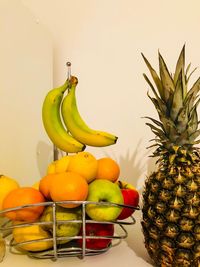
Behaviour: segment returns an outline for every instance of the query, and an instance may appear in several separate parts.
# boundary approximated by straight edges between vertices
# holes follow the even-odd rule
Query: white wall
[[[146,115],[155,116],[155,110],[146,95],[148,87],[141,74],[147,70],[140,54],[142,51],[157,68],[157,52],[159,48],[173,72],[176,60],[184,43],[186,43],[186,55],[188,63],[192,62],[194,67],[199,66],[200,61],[199,50],[200,45],[199,30],[199,16],[200,2],[196,0],[191,1],[181,0],[170,0],[166,1],[156,0],[148,1],[122,0],[20,0],[34,14],[34,18],[49,31],[53,39],[54,51],[54,86],[61,84],[66,77],[66,61],[72,61],[72,73],[79,78],[78,95],[79,108],[86,121],[91,127],[112,132],[119,136],[117,145],[104,148],[87,148],[98,157],[107,154],[117,159],[121,166],[121,176],[130,181],[141,190],[145,176],[152,168],[152,164],[148,157],[150,153],[145,149],[149,144],[148,140],[154,137],[141,117]],[[16,2],[10,0],[10,6]],[[43,68],[44,75],[47,70]],[[42,167],[45,168],[45,162]]]
[[[44,167],[48,162],[51,155],[51,145],[47,141],[46,134],[43,128],[41,117],[41,109],[43,98],[46,93],[52,86],[52,79],[53,53],[51,37],[47,30],[36,21],[30,10],[20,3],[22,1],[14,0],[10,1],[4,0],[0,0],[0,34],[1,38],[0,45],[0,120],[1,124],[0,137],[0,173],[17,179],[21,185],[30,185],[44,174]]]
[[[87,148],[98,157],[108,155],[117,159],[121,167],[121,178],[131,182],[141,191],[146,174],[154,168],[152,161],[148,158],[149,152],[145,149],[149,144],[148,140],[154,138],[141,116],[156,116],[154,109],[146,95],[148,87],[142,76],[147,70],[140,54],[142,51],[157,68],[157,52],[159,48],[173,72],[177,57],[184,43],[186,43],[186,54],[188,63],[193,62],[193,68],[200,65],[199,15],[200,5],[200,0],[170,0],[166,1],[158,0],[31,0],[0,0],[0,109],[1,135],[0,148],[0,172],[16,178],[23,184],[30,184],[40,178],[45,173],[48,162],[52,159],[52,146],[44,130],[41,119],[41,107],[44,96],[51,87],[60,85],[66,78],[66,61],[72,61],[72,73],[79,78],[78,95],[78,101],[81,113],[91,127],[112,132],[118,136],[119,140],[116,145],[104,148]],[[146,252],[143,245],[141,229],[139,218],[141,213],[136,216],[137,223],[133,233],[131,227],[129,236],[119,249],[113,248],[111,253],[105,254],[104,259],[105,267],[113,263],[113,259],[117,259],[116,266],[133,262],[138,266],[150,266],[146,262]],[[69,264],[87,266],[96,264],[100,267],[101,261],[92,257],[86,261],[68,259]],[[25,257],[21,258],[16,257],[16,266],[33,266],[34,262]],[[4,262],[6,267],[13,263],[13,258],[8,259]],[[46,265],[42,261],[36,264]],[[54,62],[51,61],[54,53]],[[59,261],[61,265],[66,263]]]

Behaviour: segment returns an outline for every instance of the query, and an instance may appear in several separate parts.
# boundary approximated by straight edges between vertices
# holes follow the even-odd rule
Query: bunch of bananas
[[[76,98],[76,88],[78,83],[78,79],[74,76],[70,76],[61,87],[55,88],[48,92],[44,100],[42,110],[42,116],[44,127],[49,137],[55,146],[61,150],[67,153],[76,153],[84,150],[87,144],[89,146],[101,147],[108,146],[116,143],[117,139],[118,138],[114,135],[106,132],[90,129],[82,118],[78,110]],[[63,93],[68,92],[65,97]]]

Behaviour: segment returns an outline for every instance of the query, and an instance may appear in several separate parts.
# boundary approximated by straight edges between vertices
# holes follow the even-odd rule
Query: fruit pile
[[[58,159],[54,157],[54,161],[50,163],[47,169],[46,175],[31,187],[22,187],[13,179],[3,176],[0,179],[0,215],[7,217],[12,224],[12,233],[13,239],[12,244],[16,249],[33,253],[44,251],[55,250],[59,246],[67,245],[74,241],[81,250],[101,250],[109,247],[114,236],[114,226],[116,221],[118,225],[125,219],[131,216],[138,205],[139,199],[139,195],[136,189],[131,185],[119,180],[120,172],[120,167],[118,163],[111,158],[107,157],[97,159],[94,155],[84,150],[86,146],[103,147],[115,144],[118,138],[114,135],[104,131],[94,130],[88,126],[82,118],[77,107],[76,94],[76,88],[79,81],[75,76],[70,76],[63,85],[49,91],[44,100],[42,108],[42,114],[43,124],[47,134],[54,146],[56,148],[68,154]],[[0,231],[4,228],[0,226]],[[67,92],[66,96],[63,95]]]
[[[90,152],[80,152],[73,155],[68,155],[52,162],[47,169],[47,174],[31,187],[22,187],[13,179],[3,176],[0,179],[0,187],[4,188],[4,195],[1,199],[0,205],[2,214],[10,220],[14,226],[18,225],[18,227],[14,227],[12,232],[14,244],[18,244],[17,248],[21,250],[34,252],[47,250],[53,247],[53,223],[54,217],[53,207],[48,203],[56,203],[55,218],[56,216],[56,235],[57,245],[62,245],[74,241],[74,237],[80,236],[80,238],[75,239],[77,247],[83,248],[83,230],[82,215],[84,202],[86,216],[85,221],[86,249],[98,250],[107,248],[110,244],[114,235],[114,222],[117,220],[121,221],[131,216],[138,205],[139,199],[139,195],[136,189],[131,185],[119,180],[120,171],[120,167],[116,161],[108,157],[97,159]],[[92,238],[92,236],[99,236],[99,238]],[[30,242],[38,240],[37,242]]]

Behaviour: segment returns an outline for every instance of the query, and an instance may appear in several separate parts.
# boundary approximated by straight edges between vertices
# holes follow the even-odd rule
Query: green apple
[[[81,220],[81,209],[79,208],[64,208],[60,206],[56,206],[56,236],[59,237],[69,237],[78,235],[79,232],[81,227],[81,223],[68,222],[66,221],[76,220]],[[40,220],[46,222],[54,221],[53,220],[52,206],[48,206],[44,211],[42,215]],[[53,224],[48,224],[43,226],[45,229],[51,231],[49,232],[53,232]],[[70,241],[70,239],[64,239],[66,240],[62,240],[58,241],[58,244],[66,243]],[[58,222],[60,221],[64,221],[66,222],[60,223]]]
[[[98,202],[103,202],[119,204],[124,204],[123,196],[121,191],[118,185],[117,184],[105,179],[99,179],[95,180],[89,184],[89,191],[87,201]],[[92,203],[86,205],[86,212],[89,217],[94,220],[101,221],[112,221],[116,219],[122,211],[122,207],[118,206],[107,205],[101,204],[92,204]]]

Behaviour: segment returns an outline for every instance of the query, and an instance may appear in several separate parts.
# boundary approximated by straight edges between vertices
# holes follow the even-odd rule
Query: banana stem
[[[58,160],[58,153],[59,155],[58,149],[54,144],[53,147],[53,157],[54,161],[57,160]]]

